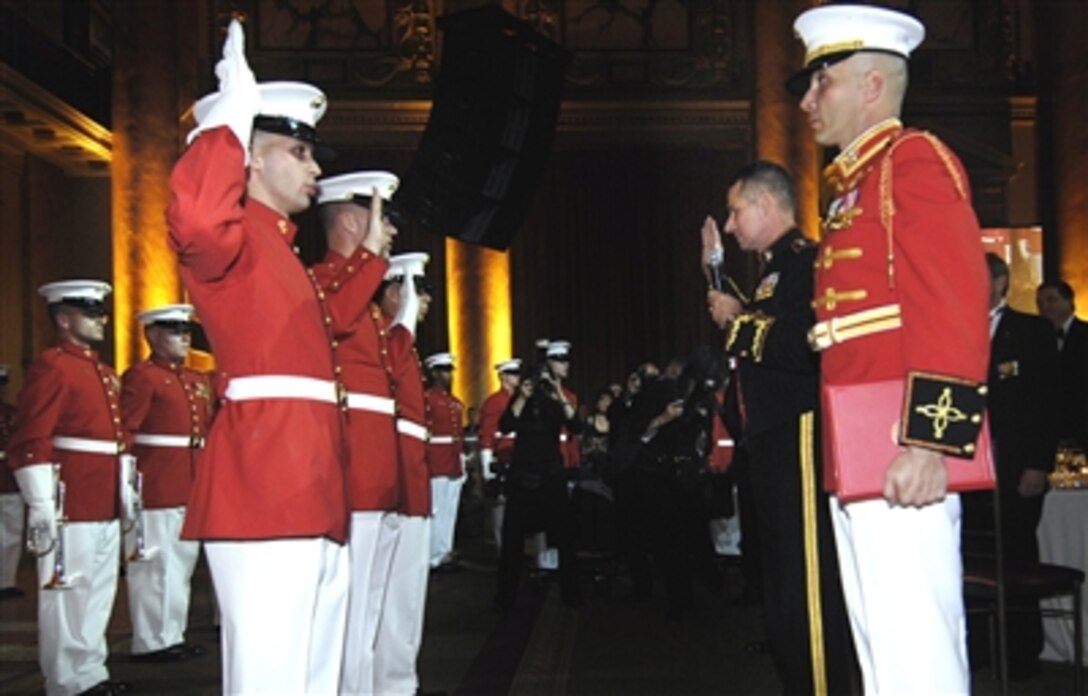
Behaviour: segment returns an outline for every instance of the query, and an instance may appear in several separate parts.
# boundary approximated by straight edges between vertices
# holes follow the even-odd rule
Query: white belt
[[[431,435],[429,442],[431,444],[441,445],[448,444],[453,444],[455,441],[454,437],[449,435]]]
[[[493,435],[495,439],[516,439],[516,433],[507,433],[497,432]]]
[[[899,304],[890,304],[836,317],[816,324],[808,331],[808,341],[813,350],[822,351],[834,345],[867,335],[901,328],[900,309]]]
[[[348,392],[346,404],[349,409],[358,410],[363,410],[385,415],[394,415],[395,411],[394,399],[387,397],[383,397],[362,393]]]
[[[133,434],[133,442],[139,445],[159,447],[184,448],[203,448],[205,439],[201,436],[193,436],[139,433]]]
[[[64,450],[89,453],[112,455],[116,455],[122,452],[122,445],[116,441],[110,440],[101,440],[60,436],[55,436],[52,440],[53,447]]]
[[[725,448],[726,447],[734,447],[735,445],[734,440],[730,439],[721,439],[716,441],[716,446]]]
[[[340,404],[340,391],[337,384],[333,381],[307,377],[287,375],[261,375],[230,378],[225,394],[227,400],[236,401],[270,399],[295,399],[310,400],[333,404]]]
[[[420,440],[426,442],[428,438],[428,433],[427,428],[417,423],[403,419],[398,419],[396,424],[398,432]]]

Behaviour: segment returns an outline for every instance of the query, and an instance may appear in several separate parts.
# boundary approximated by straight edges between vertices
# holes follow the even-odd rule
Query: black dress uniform
[[[826,494],[821,489],[817,453],[818,355],[810,349],[806,335],[815,320],[811,304],[816,246],[795,228],[782,236],[762,256],[763,267],[753,297],[745,300],[745,308],[726,328],[724,351],[737,359],[729,407],[739,413],[742,442],[748,454],[752,493],[757,514],[762,561],[765,619],[768,644],[785,693],[848,693],[852,659]]]

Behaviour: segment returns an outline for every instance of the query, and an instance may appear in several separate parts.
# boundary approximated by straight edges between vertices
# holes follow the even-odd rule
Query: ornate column
[[[191,9],[196,4],[184,3],[191,10],[180,13],[176,2],[142,3],[137,11],[119,11],[112,16],[114,37],[112,110],[113,150],[112,169],[113,255],[116,367],[121,372],[147,352],[134,313],[156,304],[179,302],[183,299],[175,257],[168,247],[165,214],[169,201],[168,175],[179,151],[179,90],[192,83],[185,73],[193,68],[179,66],[179,38],[198,21]],[[190,54],[189,61],[195,63],[197,58]]]
[[[786,79],[801,67],[803,59],[802,43],[794,37],[793,22],[802,11],[815,3],[798,0],[785,0],[781,2],[754,2],[755,54],[756,78],[753,118],[756,136],[756,156],[782,164],[793,176],[796,182],[798,223],[804,234],[818,239],[820,210],[819,191],[820,160],[819,151],[806,120],[799,107],[799,101],[785,90]]]
[[[455,370],[453,392],[469,406],[479,406],[489,394],[498,388],[498,379],[491,367],[496,362],[512,357],[512,326],[509,252],[502,252],[466,244],[453,239],[446,239],[446,282],[450,344],[450,351],[456,355],[458,364],[470,369]]]

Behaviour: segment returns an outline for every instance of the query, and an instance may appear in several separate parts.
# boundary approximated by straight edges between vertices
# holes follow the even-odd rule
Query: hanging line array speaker
[[[495,5],[441,16],[437,24],[443,32],[442,57],[431,112],[418,150],[393,200],[400,213],[432,232],[500,250],[507,249],[529,209],[552,144],[560,106],[565,73],[570,60],[570,53]]]

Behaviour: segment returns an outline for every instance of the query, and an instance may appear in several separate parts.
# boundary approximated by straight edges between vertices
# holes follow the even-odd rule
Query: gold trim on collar
[[[867,171],[870,164],[903,130],[903,124],[896,118],[889,118],[872,126],[856,138],[825,168],[823,173],[825,184],[836,196],[854,188],[858,182]]]

